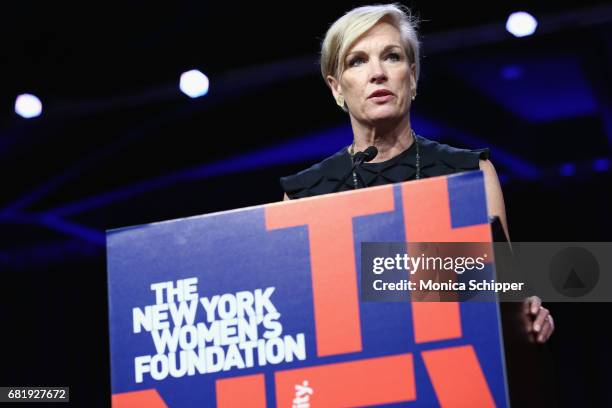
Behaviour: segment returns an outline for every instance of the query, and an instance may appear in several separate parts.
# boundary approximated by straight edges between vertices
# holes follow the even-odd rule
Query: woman
[[[412,101],[416,99],[419,73],[419,44],[416,31],[416,22],[410,15],[408,10],[396,5],[375,5],[353,9],[336,21],[329,29],[322,44],[321,59],[321,72],[337,103],[350,117],[354,138],[351,145],[319,163],[295,175],[281,178],[286,200],[340,191],[479,169],[484,172],[488,211],[490,215],[499,217],[507,237],[508,233],[503,195],[495,169],[490,161],[488,149],[473,150],[457,149],[419,136],[412,130],[409,113]],[[534,296],[527,299],[525,305],[527,314],[531,317],[528,329],[539,343],[546,342],[554,330],[553,318],[542,305],[540,299]],[[363,151],[370,146],[375,146],[379,152],[370,162],[361,164],[352,171],[355,153]]]

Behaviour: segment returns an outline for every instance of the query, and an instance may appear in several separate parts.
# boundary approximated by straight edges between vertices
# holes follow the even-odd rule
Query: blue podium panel
[[[217,213],[109,231],[107,235],[111,359],[113,407],[195,407],[274,406],[283,407],[384,406],[508,406],[497,303],[361,302],[359,284],[361,242],[490,242],[482,172],[473,172]]]

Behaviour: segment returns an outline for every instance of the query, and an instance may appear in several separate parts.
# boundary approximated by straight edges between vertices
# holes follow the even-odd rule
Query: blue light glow
[[[559,167],[559,171],[562,176],[567,176],[565,177],[574,176],[576,173],[576,168],[574,164],[570,163],[565,163]]]
[[[523,74],[523,71],[521,67],[517,65],[507,65],[502,68],[501,75],[501,77],[505,80],[515,80],[521,78]]]
[[[609,170],[610,168],[610,159],[608,158],[598,158],[593,161],[592,166],[593,170],[600,172],[604,172]]]
[[[521,118],[536,123],[593,114],[598,111],[592,88],[585,76],[580,63],[575,56],[567,55],[525,57],[518,60],[515,56],[501,55],[486,58],[482,57],[475,61],[473,57],[455,61],[452,66],[463,79],[500,105]],[[520,74],[520,83],[508,79],[513,79]]]

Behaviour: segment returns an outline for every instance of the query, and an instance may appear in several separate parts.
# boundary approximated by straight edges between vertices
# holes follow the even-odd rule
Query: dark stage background
[[[366,2],[241,3],[125,1],[117,4],[5,2],[0,7],[1,72],[0,79],[0,223],[1,323],[3,354],[0,372],[2,385],[69,385],[74,406],[109,406],[110,388],[104,230],[277,201],[283,196],[277,178],[296,172],[351,143],[348,116],[338,109],[320,76],[317,61],[318,47],[328,25],[345,11]],[[413,126],[420,135],[465,148],[491,147],[491,159],[502,179],[512,240],[519,241],[610,241],[612,113],[612,8],[603,1],[491,2],[487,4],[414,1],[408,3],[422,18],[423,59],[419,93],[413,109]],[[555,359],[560,406],[612,406],[610,369],[612,337],[607,328],[610,304],[550,304],[558,328],[549,344]],[[200,99],[189,99],[178,90],[179,74],[196,67],[210,77],[210,93]],[[503,28],[508,14],[520,10],[530,11],[540,22],[535,35],[516,39]],[[44,103],[42,116],[27,121],[14,113],[15,96],[25,92],[36,94]]]

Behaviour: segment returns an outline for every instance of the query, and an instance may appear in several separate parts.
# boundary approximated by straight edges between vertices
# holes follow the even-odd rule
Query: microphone
[[[366,157],[363,160],[363,162],[368,162],[372,160],[376,157],[378,153],[378,149],[374,146],[370,146],[364,150],[362,154]]]
[[[374,146],[369,146],[363,151],[355,153],[353,157],[353,164],[351,169],[340,181],[335,187],[332,191],[333,193],[337,192],[339,188],[343,185],[348,177],[352,175],[356,168],[364,162],[368,162],[372,160],[376,157],[378,153],[378,149]]]
[[[363,151],[355,153],[353,157],[353,162],[354,162],[352,170],[353,170],[364,162],[369,162],[376,157],[378,153],[378,149],[374,146],[369,146]]]

